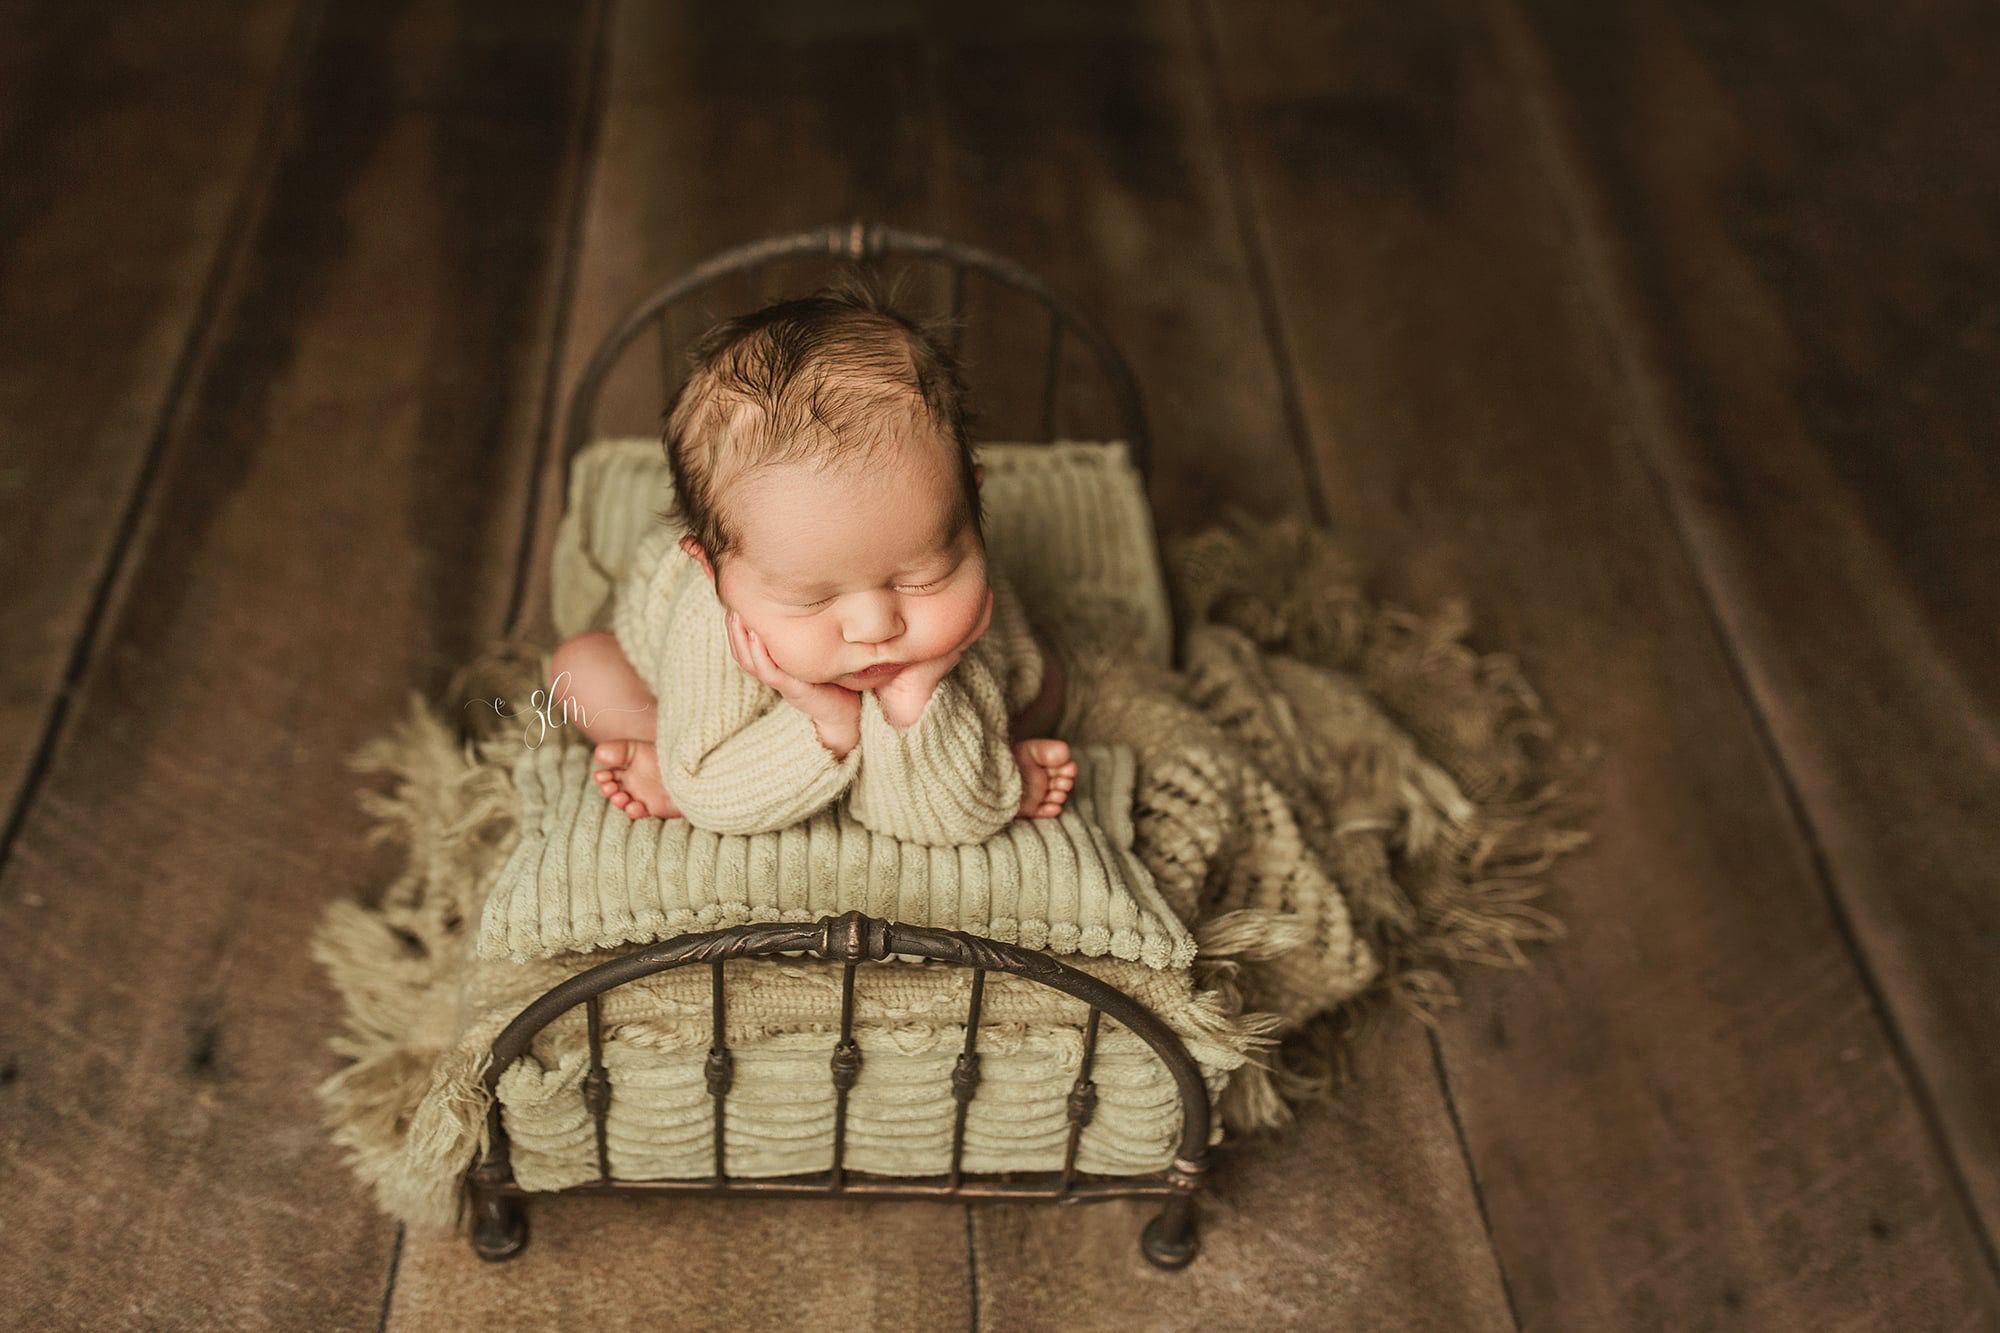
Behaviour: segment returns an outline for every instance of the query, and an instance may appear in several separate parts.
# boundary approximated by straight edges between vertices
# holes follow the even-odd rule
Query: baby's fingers
[[[729,643],[732,655],[739,667],[746,673],[767,684],[763,664],[754,641],[755,635],[731,612],[728,619]]]
[[[752,661],[759,678],[767,683],[772,683],[783,674],[777,667],[766,646],[756,631],[746,631]]]
[[[760,636],[746,627],[744,631],[751,663],[751,672],[761,683],[787,697],[793,697],[800,684],[778,666]]]

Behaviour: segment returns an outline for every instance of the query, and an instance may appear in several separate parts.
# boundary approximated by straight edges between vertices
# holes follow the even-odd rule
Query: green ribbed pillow
[[[1074,746],[1079,778],[1064,811],[1054,819],[1016,820],[982,844],[933,848],[869,831],[840,802],[793,828],[751,835],[713,833],[682,820],[632,819],[606,801],[591,780],[591,748],[552,731],[548,740],[517,758],[513,777],[523,803],[520,838],[489,894],[478,943],[481,957],[526,960],[759,921],[808,922],[854,909],[891,920],[954,929],[1060,954],[1109,955],[1161,969],[1184,969],[1194,958],[1194,941],[1158,893],[1151,876],[1133,852],[1134,755],[1128,746]]]

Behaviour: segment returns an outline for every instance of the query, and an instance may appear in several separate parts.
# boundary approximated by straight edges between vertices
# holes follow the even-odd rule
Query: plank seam
[[[1436,1078],[1458,1150],[1469,1181],[1479,1218],[1500,1283],[1508,1312],[1516,1333],[1524,1327],[1506,1264],[1493,1229],[1485,1191],[1456,1102],[1437,1029],[1426,1026],[1426,1034]]]
[[[385,1283],[385,1287],[377,1323],[377,1333],[385,1333],[388,1328],[405,1239],[405,1227],[399,1223],[397,1227]]]
[[[1261,324],[1280,384],[1280,399],[1289,439],[1304,481],[1311,518],[1323,525],[1331,521],[1331,509],[1325,480],[1312,448],[1291,351],[1278,305],[1268,259],[1257,228],[1247,179],[1227,148],[1242,136],[1229,109],[1217,37],[1205,0],[1190,0],[1189,8],[1212,133]]]
[[[966,1242],[968,1297],[968,1328],[971,1333],[978,1333],[980,1326],[980,1305],[974,1216],[972,1203],[962,1204]]]
[[[7,865],[63,735],[71,701],[99,653],[114,594],[131,565],[147,503],[155,491],[165,455],[192,387],[212,350],[215,328],[225,295],[234,282],[274,186],[283,133],[297,103],[309,57],[324,16],[325,0],[304,0],[298,8],[260,117],[259,130],[171,373],[84,616],[33,753],[0,836],[0,868]]]
[[[1697,540],[1672,460],[1673,412],[1655,387],[1666,378],[1626,310],[1630,308],[1600,213],[1562,127],[1564,118],[1550,105],[1549,81],[1524,18],[1507,0],[1484,0],[1499,50],[1526,90],[1524,102],[1548,164],[1558,204],[1573,233],[1585,284],[1612,348],[1618,374],[1635,405],[1640,460],[1692,572],[1733,687],[1749,715],[1756,742],[1800,838],[1829,917],[1846,951],[1950,1186],[1966,1216],[1991,1280],[2000,1285],[2000,1257],[1935,1095],[1903,1033],[1849,913],[1835,869],[1761,700],[1743,653],[1722,612],[1715,576]]]
[[[1307,482],[1307,497],[1313,518],[1324,525],[1332,518],[1325,479],[1311,444],[1289,340],[1285,335],[1270,268],[1257,228],[1247,180],[1227,150],[1228,143],[1241,136],[1228,111],[1219,47],[1208,5],[1201,0],[1189,0],[1203,70],[1205,89],[1228,188],[1262,323],[1282,386],[1282,403],[1292,444]],[[1519,1331],[1523,1325],[1511,1282],[1494,1232],[1484,1190],[1456,1103],[1436,1031],[1427,1030],[1435,1077],[1473,1197],[1491,1260],[1497,1273],[1512,1326]]]
[[[1241,134],[1229,113],[1218,42],[1207,3],[1191,0],[1189,6],[1199,49],[1210,114],[1260,317],[1282,387],[1281,399],[1291,442],[1307,484],[1307,498],[1313,518],[1322,525],[1331,521],[1331,509],[1324,475],[1312,448],[1290,345],[1285,335],[1268,260],[1255,222],[1253,201],[1242,169],[1235,165],[1226,147]],[[1481,1226],[1514,1330],[1523,1325],[1511,1282],[1494,1232],[1484,1190],[1456,1103],[1436,1031],[1427,1030],[1435,1077],[1474,1200]]]
[[[589,53],[583,69],[577,123],[568,156],[570,179],[565,182],[566,214],[562,222],[561,260],[553,297],[545,379],[536,424],[536,441],[526,485],[522,529],[508,603],[500,625],[508,638],[520,634],[531,565],[537,553],[538,521],[545,475],[551,466],[561,468],[559,414],[562,403],[563,356],[569,334],[590,197],[608,96],[610,44],[616,0],[603,0],[592,8]]]

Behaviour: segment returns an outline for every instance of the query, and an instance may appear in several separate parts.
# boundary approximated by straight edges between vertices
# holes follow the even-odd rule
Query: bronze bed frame
[[[1140,1233],[1142,1254],[1160,1268],[1183,1268],[1198,1252],[1196,1197],[1209,1171],[1210,1101],[1201,1071],[1177,1035],[1138,999],[1050,955],[963,932],[922,927],[851,912],[808,923],[755,923],[674,937],[572,976],[527,1005],[495,1039],[484,1085],[490,1101],[487,1150],[467,1174],[474,1251],[484,1260],[506,1260],[527,1243],[526,1200],[536,1193],[1043,1201],[1067,1204],[1125,1198],[1161,1198],[1164,1204]],[[724,1109],[733,1065],[724,1036],[724,961],[789,954],[844,962],[840,1034],[829,1063],[835,1100],[832,1160],[825,1172],[735,1180],[725,1170]],[[896,955],[916,956],[973,969],[964,1046],[950,1075],[955,1109],[950,1171],[942,1176],[880,1175],[850,1171],[844,1166],[846,1104],[862,1060],[852,1034],[855,968]],[[1143,479],[1149,475],[1148,438],[1138,390],[1126,363],[1094,321],[1019,266],[978,249],[882,225],[856,222],[766,239],[718,255],[655,291],[635,306],[598,348],[573,394],[563,448],[565,488],[571,461],[592,434],[601,389],[620,356],[649,328],[658,332],[664,396],[677,383],[668,322],[670,307],[716,282],[794,257],[823,256],[869,269],[891,254],[948,266],[952,327],[962,326],[967,273],[977,273],[1038,301],[1050,321],[1041,405],[1043,439],[1052,434],[1063,337],[1073,333],[1094,354],[1115,396],[1133,461]],[[714,1037],[704,1068],[713,1110],[714,1171],[708,1178],[623,1181],[612,1179],[605,1140],[611,1082],[602,1062],[601,995],[616,987],[672,968],[709,964]],[[987,972],[1005,972],[1059,990],[1090,1004],[1080,1069],[1067,1100],[1068,1137],[1062,1171],[966,1173],[960,1167],[967,1109],[981,1082],[977,1027]],[[584,1005],[590,1065],[580,1093],[595,1126],[598,1179],[558,1191],[526,1191],[514,1181],[497,1088],[501,1077],[549,1022]],[[1149,1174],[1086,1177],[1074,1169],[1080,1136],[1094,1113],[1093,1059],[1101,1018],[1107,1014],[1146,1041],[1174,1078],[1183,1113],[1179,1145],[1170,1167]]]

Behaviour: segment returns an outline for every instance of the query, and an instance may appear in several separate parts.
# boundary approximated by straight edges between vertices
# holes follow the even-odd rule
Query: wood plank
[[[1357,1051],[1357,1082],[1341,1103],[1309,1107],[1291,1130],[1231,1147],[1200,1207],[1201,1254],[1180,1272],[1161,1272],[1142,1259],[1137,1236],[1158,1206],[1127,1202],[1058,1209],[1012,1204],[973,1209],[982,1327],[1079,1329],[1514,1329],[1505,1294],[1434,1074],[1427,1035],[1406,1022],[1384,1030]]]
[[[869,215],[909,224],[929,217],[928,146],[909,128],[922,124],[921,94],[910,71],[921,63],[920,43],[886,19],[880,3],[843,6],[761,5],[750,9],[679,4],[621,6],[612,50],[609,86],[561,383],[564,409],[588,359],[633,301],[702,260],[745,241]],[[600,434],[658,435],[664,396],[654,344],[637,347],[605,389],[599,417]],[[729,283],[673,326],[681,345],[712,322],[760,302],[749,284]],[[532,561],[524,594],[524,631],[547,635],[547,560]],[[553,462],[544,477],[534,550],[548,551],[559,516],[562,479]]]
[[[1992,892],[2000,835],[1992,804],[2000,769],[2000,545],[1995,293],[2000,284],[2000,110],[1989,73],[2000,59],[2000,27],[1990,6],[1939,2],[1918,8],[1640,6],[1627,18],[1534,3],[1521,45],[1546,74],[1560,120],[1556,170],[1587,184],[1586,208],[1601,248],[1597,298],[1634,312],[1625,358],[1660,406],[1642,435],[1783,760],[1830,879],[1993,1236],[2000,1227],[2000,1068],[1990,1036],[2000,1025],[2000,899]],[[1654,129],[1669,117],[1686,128],[1669,142]]]
[[[1287,433],[1280,385],[1251,294],[1183,13],[1148,5],[1090,6],[1039,3],[956,12],[934,32],[927,51],[940,126],[943,218],[955,237],[1013,255],[1097,317],[1134,367],[1152,424],[1155,459],[1154,510],[1167,533],[1203,525],[1228,503],[1262,515],[1308,511],[1314,482]],[[989,373],[1006,374],[1009,360],[1040,370],[1038,336],[989,349]]]
[[[1221,498],[1260,512],[1295,512],[1309,484],[1290,445],[1194,70],[1185,19],[1142,7],[1017,6],[1004,19],[897,3],[848,6],[777,5],[721,14],[705,6],[621,7],[569,356],[568,383],[612,321],[639,293],[714,252],[766,234],[864,215],[986,246],[1044,274],[1104,320],[1148,391],[1160,460],[1155,502],[1168,532],[1201,523]],[[1380,1259],[1415,1264],[1465,1326],[1506,1326],[1505,1301],[1424,1045],[1407,1039],[1384,1055],[1383,1094],[1319,1116],[1300,1138],[1272,1142],[1245,1172],[1239,1208],[1254,1216],[1269,1173],[1301,1144],[1329,1166],[1361,1152],[1370,1165],[1331,1193],[1301,1196],[1298,1239],[1309,1249],[1367,1236],[1384,1242],[1332,1269],[1297,1265],[1290,1249],[1228,1239],[1205,1291],[1216,1301],[1233,1281],[1264,1291],[1271,1308],[1408,1309],[1408,1275]],[[1019,1209],[1015,1220],[990,1215],[974,1207],[981,1326],[1032,1323],[1033,1288],[1058,1274],[1064,1289],[1109,1310],[1125,1299],[1137,1240],[1131,1208]],[[660,1247],[688,1244],[679,1217],[713,1235],[779,1208],[806,1234],[833,1235],[931,1286],[944,1232],[934,1205],[873,1205],[847,1223],[818,1203],[688,1203],[686,1212],[556,1209],[549,1224],[560,1247],[593,1235],[635,1253],[655,1226]],[[573,1292],[560,1264],[485,1285],[472,1281],[460,1243],[410,1238],[391,1321],[425,1323],[423,1311],[506,1321],[515,1298],[539,1310],[615,1312],[616,1282],[597,1277]],[[720,1324],[754,1319],[762,1296],[715,1280],[706,1255],[655,1271],[655,1303],[698,1301]],[[640,351],[636,370],[607,391],[607,429],[649,432],[660,394]],[[1007,378],[1036,347],[1017,326],[978,348],[987,375]],[[545,633],[546,571],[536,562],[525,623]],[[546,476],[537,551],[553,536],[559,482]],[[1021,1250],[1035,1236],[1061,1240],[1052,1269]],[[1177,1279],[1161,1275],[1153,1299],[1173,1296]],[[817,1299],[848,1310],[832,1287]]]
[[[955,11],[930,44],[939,128],[951,156],[940,211],[946,233],[1012,253],[1098,314],[1134,364],[1153,419],[1158,472],[1152,498],[1161,528],[1170,534],[1210,523],[1226,503],[1266,515],[1309,511],[1311,482],[1287,432],[1279,374],[1262,328],[1192,29],[1183,8],[1039,6]],[[1512,1326],[1505,1297],[1423,1037],[1406,1029],[1387,1043],[1343,1105],[1316,1113],[1279,1138],[1231,1146],[1216,1175],[1234,1210],[1210,1209],[1203,1256],[1179,1275],[1152,1273],[1135,1247],[1141,1204],[1046,1213],[1024,1206],[974,1213],[980,1326],[1198,1326],[1203,1320],[1261,1326]],[[1034,345],[1013,344],[993,353],[1029,357]]]
[[[0,308],[0,568],[21,572],[0,604],[0,724],[0,828],[6,828],[43,739],[92,605],[119,546],[120,530],[179,382],[176,376],[205,317],[204,296],[232,241],[230,225],[261,177],[253,158],[296,20],[294,0],[235,0],[226,4],[174,2],[103,10],[54,3],[14,7],[0,49]]]
[[[96,658],[0,879],[0,1195],[8,1223],[0,1270],[13,1318],[28,1326],[352,1328],[378,1319],[395,1235],[328,1146],[313,1088],[335,1065],[326,1047],[335,1001],[308,955],[309,934],[329,898],[379,885],[395,854],[366,854],[346,756],[495,629],[512,575],[551,333],[551,291],[575,109],[581,11],[489,4],[466,17],[336,6],[313,46],[268,196],[171,436]]]
[[[736,243],[882,210],[903,219],[928,215],[927,149],[896,129],[921,114],[905,74],[921,56],[916,38],[885,30],[867,7],[790,11],[767,6],[725,11],[698,5],[617,7],[563,375],[565,400],[584,364],[632,301],[692,264]],[[968,1316],[965,1222],[959,1209],[922,1202],[840,1203],[821,1200],[581,1200],[537,1200],[529,1210],[532,1241],[521,1257],[497,1269],[480,1263],[458,1235],[408,1236],[387,1321],[390,1328],[535,1327],[579,1317],[601,1327],[656,1327],[679,1311],[709,1327],[769,1327],[806,1292],[818,1316],[858,1327],[964,1324]],[[655,434],[662,395],[652,346],[641,346],[605,395],[606,430]],[[543,475],[536,543],[524,597],[523,632],[548,637],[546,556],[560,512],[561,478],[552,466]],[[781,1294],[740,1279],[747,1263],[783,1263],[790,1277]],[[712,311],[718,319],[757,299],[747,284],[717,294]],[[596,1261],[608,1253],[629,1256],[624,1266]],[[682,337],[699,331],[698,319],[678,326]]]
[[[808,1321],[837,1329],[970,1328],[964,1221],[958,1206],[926,1202],[638,1198],[634,1197],[538,1199],[530,1208],[531,1243],[518,1257],[499,1267],[479,1261],[462,1238],[412,1234],[407,1240],[385,1326],[391,1329],[537,1330],[566,1327],[612,1330],[789,1328]]]
[[[1161,20],[1144,6],[1017,5],[989,18],[941,14],[898,0],[847,5],[771,4],[744,11],[696,5],[640,6],[622,18],[613,85],[565,381],[565,399],[595,345],[632,300],[711,254],[752,239],[859,217],[937,231],[1026,263],[1097,317],[1139,373],[1156,439],[1155,506],[1169,532],[1197,520],[1223,496],[1257,513],[1287,512],[1309,501],[1311,480],[1287,447],[1278,386],[1253,308],[1243,296],[1226,202],[1207,162],[1185,160],[1195,107],[1188,72],[1153,53]],[[1027,435],[1021,399],[1040,384],[1044,328],[1007,322],[968,352],[984,439]],[[606,433],[657,434],[661,390],[643,353],[607,386],[602,420]],[[1082,90],[1060,110],[1015,80],[1027,76],[1064,80]],[[1083,438],[1108,436],[1113,418],[1102,411],[1058,424]],[[734,313],[755,294],[731,288],[709,303],[715,318]],[[546,604],[546,569],[532,569],[529,613]],[[558,513],[547,507],[537,549],[547,549]],[[1131,108],[1148,108],[1143,129],[1118,121]],[[1085,363],[1072,345],[1064,374],[1073,377]],[[677,326],[682,339],[700,329],[699,318]],[[560,493],[553,471],[543,488]]]
[[[1399,599],[1422,605],[1461,591],[1482,614],[1476,641],[1514,650],[1560,719],[1601,741],[1594,845],[1566,866],[1555,902],[1573,932],[1531,978],[1473,977],[1469,1018],[1444,1028],[1450,1079],[1522,1322],[1535,1327],[1960,1327],[1991,1320],[1996,1297],[1980,1246],[1826,904],[1691,567],[1633,440],[1642,411],[1608,344],[1619,333],[1587,296],[1578,232],[1559,199],[1523,78],[1470,6],[1444,1],[1362,12],[1240,5],[1206,7],[1233,111],[1231,151],[1243,163],[1314,437],[1341,523]]]

